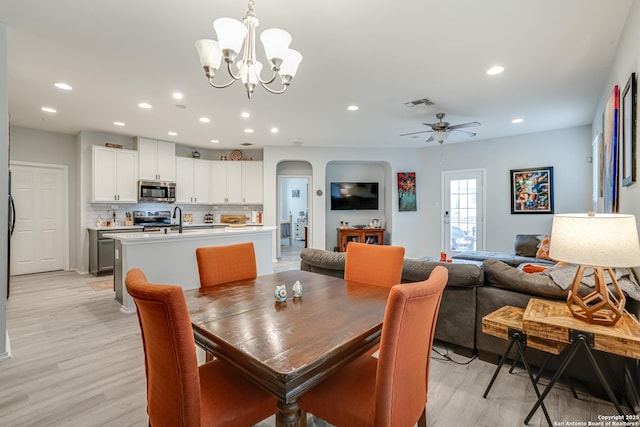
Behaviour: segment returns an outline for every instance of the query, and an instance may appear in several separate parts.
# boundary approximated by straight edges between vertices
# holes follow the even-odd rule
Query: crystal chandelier
[[[274,75],[268,80],[263,80],[261,76],[262,64],[256,60],[255,47],[256,47],[255,30],[259,23],[254,11],[254,1],[250,0],[247,13],[242,22],[231,18],[220,18],[214,21],[213,25],[219,40],[202,39],[195,42],[200,61],[210,85],[215,88],[226,88],[239,79],[244,84],[249,100],[258,82],[265,89],[271,93],[278,94],[284,93],[293,78],[302,59],[302,55],[295,50],[289,48],[292,39],[289,33],[281,29],[274,28],[263,31],[259,37],[264,47],[266,56],[270,64]],[[223,57],[227,65],[227,70],[232,80],[225,84],[221,85],[214,84],[215,73],[219,68]],[[282,86],[281,90],[275,90],[268,86],[274,81],[279,74]],[[236,62],[237,73],[231,67],[243,46],[242,60]]]

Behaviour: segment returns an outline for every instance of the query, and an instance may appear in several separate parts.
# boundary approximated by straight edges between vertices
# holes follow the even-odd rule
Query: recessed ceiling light
[[[57,110],[51,107],[46,107],[46,106],[41,108],[42,111],[50,113],[56,113],[57,111]]]
[[[178,92],[174,92],[172,95],[174,99],[179,100],[183,99],[184,97],[182,93]]]
[[[138,104],[139,107],[145,109],[151,109],[152,107],[149,103],[143,102],[142,102]]]
[[[169,130],[168,135],[173,136],[177,136],[177,133],[173,131],[170,131]]]
[[[250,128],[247,128],[243,130],[245,131],[243,132],[248,133],[254,133],[254,130]]]
[[[249,118],[250,116],[251,115],[247,112],[242,112],[241,115],[243,118]]]
[[[523,122],[525,120],[521,118],[514,118],[512,121],[513,124],[518,124]]]
[[[72,86],[68,85],[67,83],[61,82],[57,82],[53,85],[59,89],[64,90],[72,90]]]
[[[351,105],[346,108],[350,111],[356,111],[360,108],[359,107],[355,105]]]
[[[209,142],[216,144],[220,143],[218,142],[220,141],[216,139],[213,139]]]
[[[270,129],[271,133],[278,133],[279,131],[280,130],[276,127],[273,127]]]
[[[209,123],[210,121],[211,120],[207,117],[201,117],[199,120],[200,122],[205,123]]]
[[[125,123],[123,122],[118,121],[114,121],[113,124],[117,126],[125,126]]]
[[[492,75],[496,75],[501,73],[504,71],[504,67],[500,66],[494,66],[487,70],[487,74]]]

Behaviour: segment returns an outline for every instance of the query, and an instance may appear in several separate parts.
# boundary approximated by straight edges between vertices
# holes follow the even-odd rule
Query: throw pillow
[[[533,234],[518,234],[515,236],[514,247],[514,251],[515,255],[519,256],[528,257],[535,257],[537,249],[540,243],[539,235]]]
[[[538,265],[534,264],[526,263],[525,264],[521,264],[518,268],[523,272],[532,274],[541,272],[550,267],[546,266]]]
[[[550,236],[544,236],[541,241],[540,245],[538,247],[536,254],[536,258],[543,259],[552,260],[549,256],[550,240]]]

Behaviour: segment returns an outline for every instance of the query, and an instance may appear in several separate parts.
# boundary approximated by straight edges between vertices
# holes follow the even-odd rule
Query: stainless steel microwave
[[[150,202],[173,203],[175,202],[176,192],[175,194],[176,186],[175,182],[151,181],[140,180],[138,186],[138,202]]]

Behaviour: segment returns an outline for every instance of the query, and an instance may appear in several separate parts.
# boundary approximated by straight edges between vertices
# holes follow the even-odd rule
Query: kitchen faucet
[[[173,217],[175,220],[176,216],[176,211],[179,211],[179,226],[178,231],[179,233],[183,233],[183,220],[182,209],[178,206],[176,205],[173,212]]]

